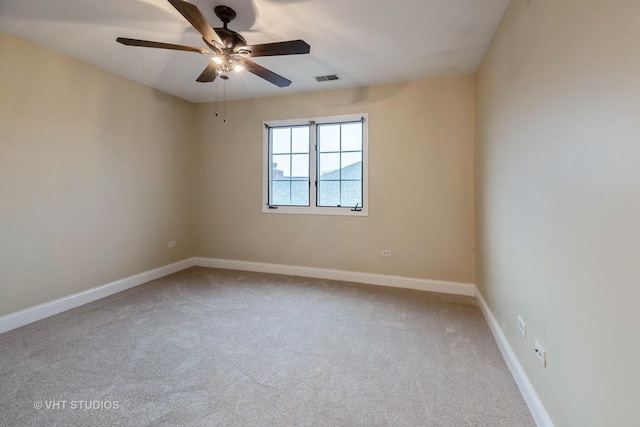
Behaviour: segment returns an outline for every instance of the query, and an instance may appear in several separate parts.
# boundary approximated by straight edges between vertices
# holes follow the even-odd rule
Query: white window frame
[[[267,121],[263,122],[263,189],[262,212],[269,214],[297,214],[357,216],[364,217],[368,216],[368,113],[346,115]],[[317,129],[314,125],[310,130],[310,147],[309,151],[310,173],[309,206],[285,206],[269,207],[269,177],[272,172],[269,153],[269,128],[291,126],[315,124],[326,124],[348,122],[355,122],[363,121],[362,136],[363,140],[362,151],[362,200],[363,206],[354,211],[353,206],[345,207],[323,207],[317,206],[317,188],[315,184],[318,180],[317,173]]]

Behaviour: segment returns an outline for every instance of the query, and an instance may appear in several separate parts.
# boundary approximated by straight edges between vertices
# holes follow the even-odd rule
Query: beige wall
[[[513,0],[478,72],[476,98],[476,206],[477,282],[556,426],[629,426],[638,424],[640,335],[638,331],[640,290],[640,3],[621,0]],[[544,370],[533,357],[533,339],[538,339],[548,353],[548,367]],[[525,341],[516,330],[518,313],[528,322],[529,336]]]
[[[457,76],[401,84],[229,102],[226,108],[227,124],[215,117],[215,105],[209,104],[198,105],[199,128],[197,155],[197,252],[199,256],[397,275],[420,278],[470,282],[474,281],[472,248],[473,230],[472,184],[473,76]],[[267,120],[334,115],[369,112],[369,217],[359,217],[262,214],[262,122]],[[381,249],[392,249],[392,258],[381,258]]]
[[[0,316],[195,255],[399,275],[420,278],[473,282],[472,144],[473,132],[473,78],[467,75],[402,84],[233,102],[227,102],[227,124],[214,116],[214,104],[193,105],[6,34],[0,34],[0,70],[0,235]],[[262,167],[262,124],[264,120],[365,112],[370,114],[370,216],[365,218],[261,214]],[[380,249],[392,249],[392,258],[381,258]],[[178,240],[177,249],[166,248],[169,240]]]
[[[196,106],[0,32],[0,237],[0,316],[192,256],[193,172],[192,125]],[[178,248],[170,250],[166,246],[170,240],[178,240]]]

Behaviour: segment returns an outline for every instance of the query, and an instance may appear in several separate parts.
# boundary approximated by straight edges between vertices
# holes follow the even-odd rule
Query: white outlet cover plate
[[[518,328],[521,334],[525,339],[526,337],[526,324],[520,316],[518,316]]]

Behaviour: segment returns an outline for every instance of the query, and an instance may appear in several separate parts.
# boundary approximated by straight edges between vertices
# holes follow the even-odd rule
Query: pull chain
[[[218,114],[218,88],[216,83],[215,88],[215,115],[217,118]]]
[[[226,80],[224,80],[223,85],[223,122],[226,123]]]

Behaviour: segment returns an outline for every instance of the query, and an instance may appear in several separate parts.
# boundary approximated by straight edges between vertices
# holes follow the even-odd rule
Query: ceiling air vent
[[[338,74],[330,74],[332,75],[316,76],[315,78],[318,82],[322,82],[329,81],[339,80],[339,77],[336,75]]]

